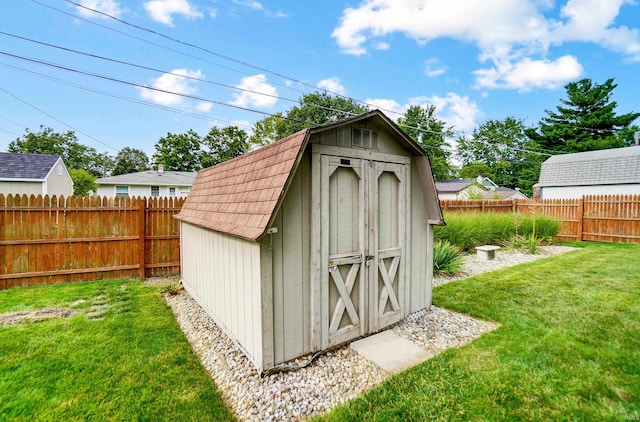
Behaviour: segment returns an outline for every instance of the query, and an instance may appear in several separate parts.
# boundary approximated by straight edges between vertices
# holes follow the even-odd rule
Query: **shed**
[[[380,111],[375,110],[337,122],[303,130],[265,147],[199,172],[181,211],[176,217],[180,221],[182,280],[185,288],[260,370],[379,331],[401,320],[410,313],[431,306],[431,294],[433,225],[444,224],[428,159],[424,151]]]
[[[74,183],[62,159],[56,155],[0,152],[0,194],[39,195],[57,195],[69,196],[73,195]]]
[[[580,198],[585,195],[613,195],[620,194],[627,195],[640,194],[640,145],[627,147],[558,155],[552,156],[542,163],[538,185],[541,199],[571,199]]]

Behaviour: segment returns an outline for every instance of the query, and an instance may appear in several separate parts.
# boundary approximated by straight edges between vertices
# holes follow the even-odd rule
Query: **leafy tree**
[[[146,153],[139,149],[128,147],[121,149],[116,156],[114,170],[112,171],[112,175],[117,175],[133,173],[143,171],[149,169],[149,159]]]
[[[640,114],[632,112],[618,115],[614,112],[618,102],[612,100],[612,92],[617,86],[612,78],[601,84],[595,83],[590,79],[587,78],[565,85],[568,99],[561,99],[561,105],[557,107],[557,111],[545,110],[547,116],[540,121],[537,128],[531,128],[526,131],[527,136],[544,149],[568,153],[622,147],[629,143],[632,138],[631,131],[625,129],[629,127]]]
[[[11,142],[8,147],[8,152],[58,155],[62,158],[66,166],[70,169],[84,169],[96,176],[100,176],[108,170],[111,164],[111,159],[106,153],[100,154],[93,148],[80,144],[77,137],[73,131],[69,131],[65,133],[60,133],[54,132],[52,128],[41,126],[39,132],[31,132],[28,128],[23,136]]]
[[[496,177],[493,170],[487,164],[480,162],[474,162],[472,163],[463,165],[463,166],[458,173],[458,177],[466,179],[473,178],[480,176],[487,177],[494,181],[495,181]]]
[[[453,173],[453,168],[449,161],[451,153],[447,149],[449,146],[446,139],[452,136],[453,132],[451,127],[447,127],[444,121],[437,119],[435,106],[431,105],[426,107],[412,106],[398,119],[397,123],[403,130],[408,135],[425,150],[430,159],[432,170],[435,180],[444,180],[450,178]]]
[[[299,105],[293,107],[286,112],[286,118],[275,122],[277,139],[280,139],[306,128],[328,123],[366,112],[367,108],[348,98],[330,95],[324,92],[316,92],[303,95],[299,101]]]
[[[278,125],[282,125],[282,119],[283,121],[282,113],[278,113],[264,118],[254,123],[253,132],[249,139],[250,145],[263,146],[273,143],[278,140]]]
[[[95,176],[89,172],[83,169],[69,169],[69,173],[74,183],[74,195],[79,196],[84,196],[88,195],[90,191],[96,191],[98,187]]]
[[[199,134],[190,129],[186,134],[177,134],[169,133],[164,137],[160,138],[155,145],[156,150],[152,157],[154,162],[164,164],[165,170],[182,171],[196,171],[202,169],[201,158],[202,158],[201,147],[202,140]]]
[[[525,134],[526,128],[522,120],[512,117],[508,117],[503,120],[488,120],[477,127],[469,137],[463,137],[458,140],[458,156],[464,166],[482,164],[491,169],[492,177],[487,174],[496,184],[514,189],[518,187],[530,194],[531,187],[538,181],[538,173],[535,169],[547,156],[530,152],[535,146]]]
[[[235,126],[229,126],[219,129],[214,126],[202,140],[202,144],[208,148],[208,152],[203,154],[201,163],[203,167],[208,167],[228,160],[243,154],[249,149],[248,135],[245,131]]]

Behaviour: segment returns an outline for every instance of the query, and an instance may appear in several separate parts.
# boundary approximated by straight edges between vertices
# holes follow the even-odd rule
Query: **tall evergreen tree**
[[[612,92],[617,86],[612,78],[601,84],[595,83],[590,79],[586,78],[579,81],[570,83],[565,86],[568,99],[561,99],[561,105],[557,107],[557,111],[546,110],[547,116],[540,121],[537,128],[531,128],[526,131],[527,136],[542,148],[555,151],[569,153],[620,147],[630,143],[630,139],[625,139],[634,136],[628,128],[640,114],[632,112],[619,115],[615,112],[618,103],[612,100]]]

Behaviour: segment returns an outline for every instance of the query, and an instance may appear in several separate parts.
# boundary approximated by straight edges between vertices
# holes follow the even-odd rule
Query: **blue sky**
[[[619,85],[613,93],[620,113],[640,110],[640,2],[636,0],[372,0],[345,2],[206,0],[4,0],[0,4],[0,151],[5,151],[11,141],[43,125],[59,132],[74,131],[82,143],[113,155],[128,145],[152,154],[157,140],[168,133],[183,133],[192,129],[204,136],[212,126],[238,125],[249,132],[254,122],[269,114],[288,110],[303,94],[320,88],[359,100],[383,110],[394,120],[410,105],[435,104],[439,117],[449,123],[458,135],[467,134],[485,120],[515,116],[534,126],[549,108],[554,110],[565,96],[564,84],[586,77],[600,83],[613,76]]]

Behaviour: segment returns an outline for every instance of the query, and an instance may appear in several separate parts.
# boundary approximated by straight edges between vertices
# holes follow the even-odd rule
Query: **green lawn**
[[[146,286],[137,281],[120,280],[14,289],[0,291],[0,314],[46,308],[63,308],[75,310],[71,317],[0,327],[0,420],[232,420],[233,416],[225,406],[213,383],[200,364],[159,293],[157,287]]]
[[[394,377],[373,390],[322,417],[328,420],[595,420],[640,420],[640,245],[584,244],[584,249],[438,287],[434,291],[434,304],[500,323],[502,327],[461,348],[454,349]],[[74,309],[74,316],[0,328],[0,420],[228,420],[233,419],[156,289],[134,281],[97,282],[15,289],[0,291],[0,315],[32,309],[57,308]]]
[[[326,420],[476,420],[480,421],[511,420],[593,421],[612,420],[640,420],[640,245],[602,244],[584,244],[581,250],[448,284],[434,289],[434,304],[502,324],[500,328],[459,349],[452,349],[433,359],[393,377],[383,384],[325,416]]]

